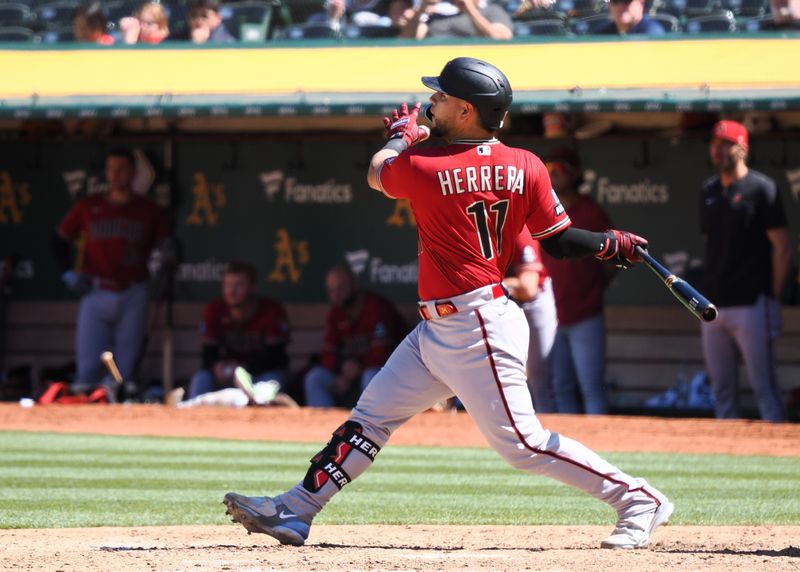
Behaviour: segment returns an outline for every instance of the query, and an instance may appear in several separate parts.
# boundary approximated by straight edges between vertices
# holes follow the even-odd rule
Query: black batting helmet
[[[512,101],[512,88],[506,76],[496,67],[484,61],[468,57],[460,57],[447,62],[438,77],[428,76],[422,77],[422,83],[429,88],[466,101],[475,107],[483,125],[487,130],[494,131],[502,127],[505,114]],[[428,107],[425,114],[430,118]]]

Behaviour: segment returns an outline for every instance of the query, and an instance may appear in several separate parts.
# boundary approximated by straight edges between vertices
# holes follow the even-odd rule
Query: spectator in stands
[[[800,0],[770,0],[770,5],[772,17],[771,21],[762,24],[762,29],[766,31],[796,30],[800,30]]]
[[[488,0],[456,0],[449,2],[442,0],[421,0],[401,32],[401,37],[421,39],[430,38],[459,38],[482,37],[500,40],[511,39],[513,35],[511,18],[502,6],[488,2]]]
[[[604,292],[617,270],[614,266],[600,262],[592,258],[572,259],[555,259],[544,253],[543,261],[552,279],[558,319],[558,326],[551,356],[553,386],[559,413],[573,413],[606,414],[608,409],[605,381],[605,347]],[[576,227],[600,232],[613,227],[609,217],[590,197],[579,193],[582,175],[580,158],[574,150],[565,147],[550,154],[546,162],[553,186],[564,208]]]
[[[761,417],[768,422],[786,421],[786,413],[776,378],[773,342],[781,330],[780,298],[788,278],[791,261],[792,243],[779,192],[773,179],[746,166],[750,139],[746,128],[736,121],[720,121],[714,126],[709,152],[711,161],[718,174],[704,182],[700,202],[700,223],[706,246],[706,266],[702,292],[718,305],[719,313],[715,321],[702,324],[701,332],[704,356],[714,395],[715,416],[719,418],[738,418],[738,361],[740,356],[757,399]]]
[[[360,26],[391,26],[391,21],[387,13],[388,9],[384,0],[325,0],[324,5],[324,11],[314,13],[309,16],[307,23],[317,24],[325,23],[335,30],[340,30],[347,22]]]
[[[61,278],[69,288],[82,295],[77,320],[76,344],[77,373],[72,387],[73,393],[88,393],[100,384],[103,366],[99,357],[105,350],[112,350],[119,370],[126,383],[125,390],[129,397],[137,392],[134,377],[144,338],[149,303],[148,290],[148,261],[152,251],[159,246],[165,259],[171,258],[166,220],[160,208],[149,199],[132,192],[136,162],[133,153],[127,149],[113,149],[106,157],[105,169],[108,191],[91,195],[76,202],[59,225],[53,243],[56,259],[63,273]],[[78,242],[78,253],[75,265],[70,262],[72,241]],[[116,392],[111,392],[109,398],[116,398]]]
[[[136,12],[133,16],[122,18],[119,25],[124,43],[129,44],[159,44],[169,36],[168,16],[162,4],[155,2],[145,2]]]
[[[414,15],[415,12],[413,0],[391,0],[391,1],[388,7],[388,16],[393,27],[400,33],[405,27]]]
[[[608,7],[610,20],[606,25],[598,29],[595,33],[601,35],[631,35],[635,34],[662,35],[666,33],[660,22],[648,18],[645,13],[645,0],[608,0]]]
[[[102,3],[98,1],[86,2],[78,6],[73,14],[72,25],[75,41],[85,43],[93,43],[108,46],[114,44],[114,38],[107,33],[108,29],[108,25],[106,17],[103,11]]]
[[[191,0],[188,5],[187,16],[190,40],[196,44],[213,43],[226,43],[235,42],[236,38],[226,29],[219,11],[221,3],[217,0]]]
[[[346,266],[336,266],[329,271],[326,277],[326,288],[331,305],[327,318],[319,365],[309,370],[304,379],[306,405],[313,407],[353,406],[359,395],[377,373],[406,333],[406,324],[393,304],[377,294],[361,291],[353,273]]]
[[[202,369],[195,373],[190,382],[187,398],[192,400],[202,394],[235,386],[234,369],[240,365],[254,375],[254,382],[277,380],[282,388],[288,383],[288,371],[289,361],[286,347],[290,339],[290,328],[285,308],[277,301],[258,296],[256,290],[256,271],[251,265],[235,262],[227,265],[223,276],[222,297],[211,302],[205,307],[201,327],[202,349]]]
[[[533,399],[535,410],[539,413],[556,413],[557,409],[550,373],[549,363],[558,324],[551,280],[542,262],[542,251],[539,242],[534,240],[526,226],[515,241],[515,250],[510,271],[503,281],[511,296],[522,308],[528,322],[530,331],[527,367],[528,378],[527,383]]]

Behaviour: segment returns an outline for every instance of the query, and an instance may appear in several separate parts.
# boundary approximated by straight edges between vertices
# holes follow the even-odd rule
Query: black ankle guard
[[[380,449],[376,444],[363,435],[363,428],[359,423],[352,421],[347,421],[334,432],[331,439],[323,450],[310,460],[311,466],[303,482],[303,487],[312,492],[318,492],[329,480],[340,489],[351,481],[350,477],[342,467],[345,460],[351,451],[357,451],[366,456],[373,462]]]

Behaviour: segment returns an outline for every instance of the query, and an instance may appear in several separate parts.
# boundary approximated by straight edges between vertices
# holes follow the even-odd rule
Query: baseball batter
[[[405,104],[385,121],[389,142],[373,156],[368,173],[368,184],[388,197],[409,199],[419,226],[419,311],[424,320],[407,336],[366,389],[350,416],[313,460],[304,480],[277,497],[248,497],[234,493],[225,495],[226,511],[249,531],[267,534],[285,544],[302,545],[307,538],[313,518],[340,489],[366,470],[395,430],[414,415],[455,394],[460,399],[491,446],[512,466],[532,473],[546,475],[573,486],[611,505],[619,513],[616,528],[600,545],[606,548],[645,548],[655,528],[666,523],[674,508],[664,495],[641,479],[629,476],[577,442],[544,429],[536,417],[526,379],[529,328],[522,310],[508,298],[500,283],[511,260],[514,240],[525,224],[546,251],[558,257],[592,255],[624,266],[637,261],[633,246],[648,244],[643,238],[613,229],[600,234],[573,228],[550,185],[549,176],[541,161],[528,151],[505,146],[494,137],[512,100],[512,88],[503,73],[491,64],[471,58],[457,58],[447,63],[438,77],[422,77],[423,84],[435,91],[426,112],[433,129],[416,125],[420,103],[409,112]],[[445,140],[445,147],[412,148],[431,133]]]

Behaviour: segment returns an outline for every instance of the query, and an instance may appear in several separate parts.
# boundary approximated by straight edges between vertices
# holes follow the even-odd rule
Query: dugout
[[[263,293],[287,302],[295,331],[291,352],[295,369],[319,346],[324,308],[323,275],[330,265],[345,261],[358,272],[364,287],[392,296],[412,318],[416,278],[414,221],[408,208],[369,191],[363,179],[368,158],[381,142],[381,119],[397,102],[428,97],[418,77],[437,72],[449,58],[466,54],[491,61],[506,71],[516,92],[505,140],[543,155],[556,146],[575,145],[584,160],[585,189],[609,212],[616,225],[649,236],[653,252],[681,276],[696,280],[703,267],[696,204],[700,182],[710,174],[706,149],[709,127],[720,115],[740,119],[752,126],[751,165],[778,181],[795,242],[800,228],[797,202],[800,191],[800,37],[787,35],[741,35],[702,39],[525,41],[417,44],[398,40],[370,41],[273,42],[269,48],[153,47],[90,48],[17,45],[0,47],[0,70],[9,79],[0,88],[0,255],[15,265],[5,298],[3,366],[31,363],[36,371],[70,361],[76,301],[63,292],[49,250],[47,235],[75,199],[102,188],[102,152],[113,143],[138,148],[142,184],[169,212],[185,254],[175,278],[172,302],[156,304],[141,376],[171,384],[185,379],[199,364],[196,328],[203,303],[217,295],[222,265],[232,258],[245,259],[259,268]],[[698,325],[643,268],[621,274],[608,293],[608,378],[616,411],[635,411],[643,399],[702,369]],[[786,330],[778,345],[779,377],[787,392],[800,387],[800,318],[795,281],[784,296]],[[164,323],[171,323],[171,344],[164,344]]]

